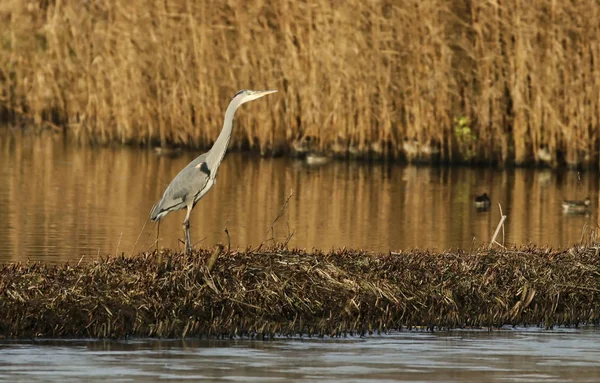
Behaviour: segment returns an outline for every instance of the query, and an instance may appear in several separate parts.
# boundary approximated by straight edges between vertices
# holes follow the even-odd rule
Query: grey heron
[[[189,255],[191,248],[190,225],[189,221],[191,212],[196,203],[214,186],[219,166],[225,155],[232,133],[234,116],[236,111],[242,104],[278,91],[274,90],[257,91],[249,90],[241,90],[233,97],[226,110],[222,129],[218,137],[209,151],[200,155],[181,170],[167,187],[161,199],[152,209],[150,216],[151,221],[159,220],[171,212],[186,208],[187,212],[183,224],[185,239],[185,250]]]

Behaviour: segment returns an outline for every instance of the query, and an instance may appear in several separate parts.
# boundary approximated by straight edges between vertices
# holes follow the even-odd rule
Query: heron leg
[[[156,249],[158,252],[159,248],[159,240],[160,224],[160,220],[159,220],[157,225],[157,229],[156,244]]]
[[[183,223],[183,226],[185,238],[185,251],[187,255],[191,254],[191,249],[192,251],[191,245],[190,224],[189,219],[193,206],[191,204],[187,206],[187,211],[185,219]]]

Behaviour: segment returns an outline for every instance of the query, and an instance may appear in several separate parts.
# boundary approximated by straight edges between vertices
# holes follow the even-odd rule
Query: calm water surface
[[[597,224],[598,182],[596,174],[569,172],[414,167],[335,162],[314,168],[290,159],[264,159],[232,153],[224,159],[215,188],[197,206],[192,215],[192,236],[202,247],[227,242],[226,227],[233,247],[255,246],[272,238],[281,242],[292,232],[291,246],[332,249],[345,246],[380,251],[414,248],[468,248],[489,241],[501,216],[495,204],[499,201],[507,217],[505,242],[521,244],[531,242],[561,247],[580,242],[583,226]],[[600,382],[600,329],[549,331],[518,330],[493,332],[409,333],[339,340],[211,341],[74,341],[0,342],[0,381],[47,382],[93,381],[137,382],[195,380],[277,382],[341,381],[348,382]],[[156,246],[180,248],[182,212],[169,215],[161,225],[157,244],[157,227],[146,219],[172,177],[198,153],[184,153],[175,158],[158,156],[151,150],[124,148],[93,148],[66,143],[60,136],[33,137],[0,128],[0,263],[31,259],[49,262],[88,260],[98,255],[141,252]],[[583,198],[591,195],[594,207],[590,215],[563,215],[559,204],[563,198]],[[485,192],[491,195],[495,207],[489,212],[477,212],[472,202],[475,195]],[[269,230],[292,190],[293,194],[280,217]]]
[[[438,168],[346,162],[333,162],[313,168],[292,159],[263,159],[253,156],[229,153],[221,166],[216,185],[196,207],[191,216],[192,238],[200,246],[211,246],[218,242],[227,243],[226,228],[233,247],[256,246],[272,238],[281,242],[292,232],[291,246],[326,249],[348,247],[382,251],[416,248],[426,249],[469,248],[490,240],[500,218],[498,201],[507,215],[505,243],[532,243],[566,246],[580,242],[584,226],[597,224],[598,176],[592,173],[454,168]],[[53,263],[68,260],[91,259],[99,254],[134,253],[158,246],[181,248],[183,211],[171,214],[162,221],[157,242],[157,224],[146,221],[150,211],[170,181],[197,153],[183,153],[175,158],[156,155],[153,150],[125,148],[93,148],[66,143],[60,135],[35,137],[0,128],[0,221],[4,224],[0,234],[0,262],[34,259]],[[582,199],[589,195],[594,205],[590,215],[563,215],[560,204],[563,198]],[[483,191],[491,195],[493,206],[489,212],[477,212],[471,200]],[[292,190],[293,194],[271,232],[270,228]]]
[[[80,381],[141,382],[197,380],[239,382],[501,382],[598,382],[600,378],[600,332],[585,330],[544,331],[536,330],[509,330],[494,332],[454,332],[442,334],[420,333],[407,333],[338,340],[213,341],[169,341],[147,340],[115,342],[97,341],[41,341],[33,343],[0,343],[0,382],[65,382]]]

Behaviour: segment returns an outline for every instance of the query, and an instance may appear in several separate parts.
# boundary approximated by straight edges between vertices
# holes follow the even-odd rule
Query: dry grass
[[[125,337],[129,336],[184,337],[210,336],[328,335],[360,334],[421,326],[440,328],[495,326],[514,324],[551,326],[560,325],[598,324],[600,309],[600,258],[596,247],[580,247],[564,251],[536,248],[452,253],[406,252],[395,254],[372,254],[358,251],[342,250],[326,254],[276,248],[266,250],[226,252],[215,261],[208,249],[189,256],[167,251],[141,254],[134,257],[112,257],[87,264],[47,266],[41,263],[4,265],[0,270],[0,337]]]
[[[343,156],[512,162],[536,161],[540,163],[596,166],[600,161],[597,149],[600,132],[600,3],[596,0],[560,2],[418,0],[338,1],[298,1],[232,0],[227,2],[82,0],[27,1],[7,0],[0,7],[0,108],[5,119],[25,117],[40,125],[64,126],[76,138],[100,142],[153,143],[208,147],[218,133],[225,105],[238,88],[278,88],[282,93],[244,107],[234,139],[235,145],[267,152],[289,149],[295,141],[311,136],[316,148]]]

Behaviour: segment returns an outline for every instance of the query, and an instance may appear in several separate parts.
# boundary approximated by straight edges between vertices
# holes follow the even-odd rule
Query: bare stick
[[[286,238],[283,243],[284,248],[288,248],[287,247],[290,241],[295,233],[295,231],[292,231],[288,230],[288,234]]]
[[[152,247],[153,246],[158,242],[158,238],[157,240],[153,241],[150,245],[146,250],[145,252],[151,251],[150,250]],[[158,249],[158,244],[157,246],[157,251]]]
[[[136,246],[137,246],[139,240],[143,232],[148,221],[148,219],[147,218],[135,242],[131,251],[131,254],[133,254]]]
[[[584,246],[584,242],[586,234],[587,234],[586,230],[588,226],[587,222],[583,225],[581,234],[580,243],[583,247]]]
[[[215,264],[217,259],[222,252],[223,250],[223,245],[219,244],[217,244],[207,264],[207,269],[209,273],[213,270]]]
[[[500,221],[495,231],[491,241],[488,248],[491,249],[494,243],[495,243],[503,247],[505,246],[501,245],[497,242],[496,241],[496,237],[497,237],[499,233],[501,228],[504,229],[503,225],[505,220],[506,220],[507,216],[502,214],[502,210],[500,204],[499,205],[500,207],[501,217]],[[504,242],[504,230],[503,232],[503,244]]]
[[[493,236],[488,248],[491,249],[492,245],[495,243],[503,247],[505,247],[494,240],[496,239],[496,238],[499,233],[500,229],[502,226],[506,218],[506,216],[502,216],[500,221]]]
[[[274,226],[277,221],[282,217],[285,209],[294,193],[293,189],[292,189],[289,194],[281,208],[278,214],[271,224],[268,230],[266,231],[264,240],[263,241],[259,247],[267,240],[267,236],[271,231],[271,237],[270,239],[274,240]]]
[[[202,238],[196,242],[192,244],[192,247],[195,247],[202,242],[208,238],[208,236],[206,236]],[[183,241],[179,240],[181,243],[185,243]]]
[[[122,237],[123,233],[121,233],[117,246],[115,256],[118,256],[118,251]]]
[[[226,233],[228,241],[228,252],[230,252],[231,246],[231,242],[229,233],[227,227],[225,227],[224,232]]]
[[[596,225],[597,226],[593,226],[587,222],[583,224],[581,236],[580,243],[583,246],[590,246],[597,242],[597,238],[598,230],[600,226]]]
[[[295,232],[293,229],[292,231],[289,224],[289,220],[288,219],[287,226],[288,230],[288,234],[283,244],[283,245],[286,249]]]
[[[503,224],[502,227],[503,240],[502,245],[504,246],[505,244],[505,229]],[[504,216],[501,206],[501,205],[502,204],[498,203],[501,216]]]

